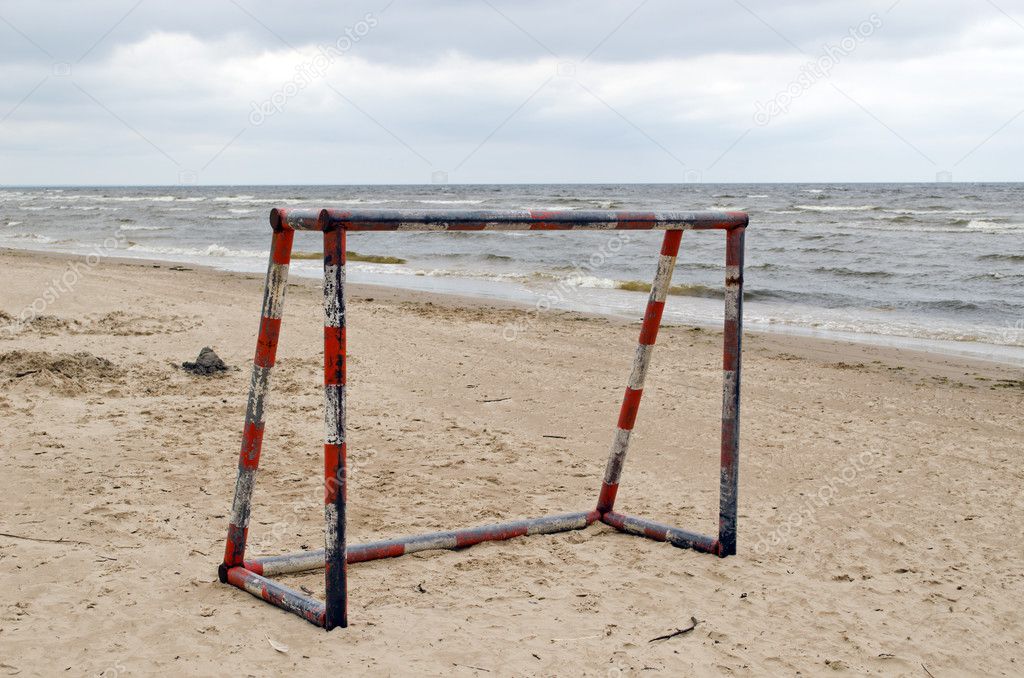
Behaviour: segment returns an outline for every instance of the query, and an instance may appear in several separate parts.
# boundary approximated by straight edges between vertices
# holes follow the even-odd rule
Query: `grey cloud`
[[[182,2],[102,0],[94,3],[6,3],[0,11],[0,54],[5,76],[0,84],[0,140],[8,160],[0,171],[3,183],[174,183],[180,171],[196,171],[205,183],[387,182],[427,181],[434,168],[449,171],[453,181],[679,181],[688,170],[707,180],[929,179],[1001,128],[998,137],[958,167],[958,177],[1016,179],[1024,121],[1012,116],[1024,107],[1024,87],[1019,78],[1024,30],[987,3],[911,0],[875,2],[776,2],[745,0],[737,2],[470,0],[284,4],[265,0]],[[754,123],[755,104],[770,102],[800,77],[801,68],[874,13],[884,25],[834,67],[833,82],[823,78],[804,86],[786,111],[760,127]],[[370,13],[377,25],[260,123],[252,124],[252,107],[278,96],[319,45],[333,45]],[[285,153],[304,162],[287,165],[277,162]],[[559,61],[574,70],[561,75]],[[966,56],[947,59],[967,46]]]

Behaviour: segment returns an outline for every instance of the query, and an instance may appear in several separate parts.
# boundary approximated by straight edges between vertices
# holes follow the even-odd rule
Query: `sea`
[[[750,213],[746,259],[745,326],[749,329],[912,348],[1024,366],[1024,184],[929,184],[380,185],[350,186],[0,187],[0,247],[154,260],[256,273],[266,269],[270,238],[269,215],[271,207],[404,208],[473,209],[504,208],[564,209],[742,210]],[[536,314],[552,308],[640,318],[655,269],[660,233],[576,232],[572,233],[462,232],[458,233],[352,233],[347,248],[360,256],[349,262],[348,275],[351,282],[520,302]],[[720,232],[686,232],[665,314],[665,323],[713,326],[722,322],[724,239]],[[294,250],[308,257],[293,260],[292,276],[319,277],[322,264],[311,256],[321,248],[318,234],[297,234]],[[401,263],[383,263],[374,257],[392,257]]]

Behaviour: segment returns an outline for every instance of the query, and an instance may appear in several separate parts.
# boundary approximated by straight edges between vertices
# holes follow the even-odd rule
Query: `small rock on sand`
[[[200,352],[195,362],[182,362],[182,368],[193,374],[206,376],[225,371],[228,369],[222,359],[209,347],[204,347]]]

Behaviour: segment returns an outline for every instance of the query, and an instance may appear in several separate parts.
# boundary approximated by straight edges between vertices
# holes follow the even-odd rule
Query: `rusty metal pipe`
[[[283,230],[322,231],[338,228],[348,231],[385,231],[540,230],[689,230],[730,229],[747,226],[748,216],[741,212],[693,212],[671,211],[647,212],[596,210],[562,211],[534,210],[445,210],[433,209],[349,210],[325,209],[318,212],[308,209],[275,208],[271,211],[270,222],[275,231]]]
[[[623,532],[669,543],[676,547],[693,549],[702,552],[720,555],[718,542],[715,538],[684,530],[634,516],[613,512],[608,512],[602,515],[601,521]]]
[[[280,608],[293,613],[315,625],[323,627],[325,623],[325,605],[321,602],[281,584],[270,580],[243,567],[231,567],[226,572],[226,582],[248,592],[253,595]]]
[[[349,546],[347,550],[347,560],[349,564],[399,556],[426,550],[460,549],[487,541],[499,541],[521,536],[555,533],[583,529],[598,520],[597,512],[592,511],[556,515],[456,530],[437,532]],[[325,567],[325,553],[322,549],[294,554],[253,559],[245,562],[246,569],[265,576],[273,576],[319,569]]]

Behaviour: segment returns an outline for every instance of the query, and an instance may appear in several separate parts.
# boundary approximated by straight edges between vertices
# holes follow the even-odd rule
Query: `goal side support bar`
[[[582,529],[598,521],[628,533],[723,557],[736,554],[736,540],[743,251],[747,214],[735,212],[605,212],[390,210],[274,210],[271,215],[273,236],[226,550],[219,579],[326,629],[347,626],[347,565],[434,549],[457,549],[488,541]],[[345,253],[346,231],[423,230],[606,230],[666,230],[655,277],[598,502],[594,510],[407,537],[352,546],[346,545],[347,455],[345,436],[346,337],[345,300]],[[726,276],[719,526],[717,539],[613,511],[615,498],[680,243],[682,230],[726,230]],[[246,560],[245,552],[252,495],[263,440],[265,404],[279,336],[294,230],[322,231],[324,243],[325,550]],[[269,576],[325,568],[326,600],[321,602],[274,581]]]

